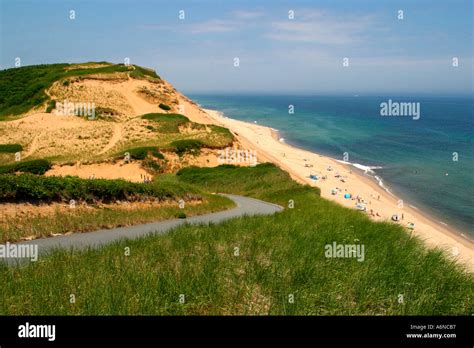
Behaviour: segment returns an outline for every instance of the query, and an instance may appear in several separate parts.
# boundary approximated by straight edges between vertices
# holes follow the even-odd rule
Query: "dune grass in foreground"
[[[17,242],[26,237],[38,238],[71,232],[86,232],[100,229],[134,225],[143,223],[173,219],[178,217],[200,215],[232,208],[234,204],[229,198],[205,193],[193,185],[177,181],[174,175],[161,175],[157,181],[149,184],[132,183],[121,180],[96,179],[92,181],[75,177],[47,177],[31,175],[15,176],[0,175],[0,202],[6,198],[28,201],[35,197],[35,202],[44,204],[50,201],[57,201],[62,202],[62,206],[57,205],[51,215],[21,215],[5,218],[0,215],[0,242]],[[112,202],[116,200],[133,203],[129,205],[102,205],[103,201]],[[74,208],[70,208],[69,199],[74,199],[77,203]],[[182,198],[185,207],[179,208],[179,202]],[[159,202],[152,204],[155,199]],[[142,196],[144,201],[139,201]]]
[[[18,269],[0,266],[0,281],[2,288],[0,299],[0,314],[100,314],[157,314],[197,315],[217,314],[362,315],[377,314],[397,315],[472,314],[474,282],[472,276],[446,257],[440,250],[426,250],[417,239],[411,238],[401,227],[388,223],[371,222],[363,213],[345,208],[320,198],[316,190],[292,182],[288,175],[271,165],[264,164],[253,168],[235,168],[227,165],[212,169],[186,168],[178,174],[180,181],[200,186],[208,190],[245,194],[288,206],[288,200],[294,200],[294,207],[272,216],[237,218],[218,225],[180,227],[165,235],[120,242],[101,249],[72,253],[64,251],[57,252],[27,267]],[[359,262],[353,258],[325,258],[324,245],[334,243],[362,243],[365,247],[365,261]],[[70,294],[75,294],[76,303],[70,303]],[[130,247],[130,256],[125,256],[125,247]]]

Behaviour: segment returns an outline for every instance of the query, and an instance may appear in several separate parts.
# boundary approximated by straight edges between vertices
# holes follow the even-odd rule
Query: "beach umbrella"
[[[345,199],[350,199],[351,198],[351,194],[347,193],[345,193],[344,196]]]

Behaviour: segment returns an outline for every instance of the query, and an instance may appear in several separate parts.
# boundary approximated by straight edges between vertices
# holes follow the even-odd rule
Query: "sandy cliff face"
[[[21,153],[21,160],[47,158],[55,162],[54,168],[46,175],[77,175],[83,177],[94,175],[106,178],[122,178],[134,181],[142,181],[146,171],[138,165],[132,166],[128,172],[124,163],[117,163],[117,155],[129,148],[144,146],[165,146],[175,139],[208,137],[212,135],[208,127],[198,127],[180,126],[178,134],[159,133],[153,123],[140,117],[148,113],[182,113],[193,122],[204,124],[215,124],[214,120],[194,102],[180,93],[167,81],[160,79],[133,79],[126,73],[115,73],[75,77],[55,82],[46,92],[51,99],[56,101],[56,107],[49,113],[44,112],[43,108],[32,110],[17,120],[0,123],[0,143],[15,143],[22,144],[24,149]],[[218,149],[203,149],[200,155],[179,157],[175,153],[165,151],[166,163],[165,171],[171,172],[188,165],[211,166],[218,165]],[[11,162],[13,158],[0,158],[0,162]],[[169,110],[160,109],[160,103],[169,106]],[[81,116],[73,116],[77,112]]]

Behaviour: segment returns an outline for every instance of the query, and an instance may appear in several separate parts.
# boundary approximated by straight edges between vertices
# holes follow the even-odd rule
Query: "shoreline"
[[[362,165],[358,163],[346,162],[339,160],[327,155],[321,155],[346,166],[348,170],[352,170],[360,179],[367,180],[370,185],[375,185],[380,189],[384,191],[396,200],[401,198],[385,185],[385,182],[372,170],[373,175],[365,174],[363,169],[356,166],[359,165],[369,168],[369,166]],[[420,208],[411,204],[412,203],[404,200],[406,206],[416,214],[420,215],[434,223],[440,225],[439,227],[445,228],[453,236],[469,243],[474,243],[474,240],[465,234],[468,232],[442,221],[441,218],[426,211],[424,206]],[[276,129],[269,127],[271,129],[272,135],[276,141],[280,141],[280,139],[285,139],[285,144],[297,150],[302,150],[311,152],[320,156],[320,154],[311,150],[302,149],[296,145],[286,142],[286,139],[281,137],[281,133]]]
[[[463,232],[449,225],[444,225],[434,216],[407,203],[400,209],[397,204],[400,198],[380,185],[376,178],[364,174],[362,170],[351,164],[315,152],[302,149],[285,142],[278,130],[270,127],[229,118],[219,111],[201,108],[212,121],[230,129],[238,141],[243,147],[257,150],[257,156],[260,162],[270,161],[289,173],[292,178],[301,183],[319,187],[321,191],[321,197],[337,202],[344,206],[354,208],[360,198],[370,218],[375,221],[390,221],[391,215],[396,214],[404,217],[398,223],[405,227],[410,223],[414,223],[415,227],[411,234],[420,238],[429,247],[439,247],[443,249],[456,260],[465,265],[469,270],[474,271],[474,244],[467,236],[463,237]],[[352,197],[344,200],[342,193],[350,193]],[[316,180],[309,178],[310,175],[319,178]],[[378,215],[370,216],[370,210]]]

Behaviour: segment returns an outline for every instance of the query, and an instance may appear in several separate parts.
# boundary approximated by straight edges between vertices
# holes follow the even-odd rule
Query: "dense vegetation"
[[[46,112],[47,113],[51,113],[52,111],[56,106],[56,100],[50,100],[47,105]]]
[[[178,185],[168,185],[164,186],[157,184],[152,185],[135,183],[123,180],[115,180],[95,179],[91,180],[68,176],[69,177],[49,177],[26,174],[21,175],[2,175],[0,178],[0,201],[63,201],[67,202],[73,199],[77,201],[94,202],[109,202],[118,200],[135,201],[144,198],[162,200],[179,196],[185,196],[191,194]]]
[[[265,163],[252,167],[242,167],[229,164],[224,164],[214,168],[206,168],[190,167],[184,168],[177,172],[177,177],[182,181],[196,185],[205,187],[212,192],[221,192],[245,195],[250,195],[257,198],[270,201],[277,201],[279,204],[286,205],[286,197],[288,193],[316,195],[319,196],[320,192],[319,188],[306,185],[301,185],[290,179],[289,175],[277,167],[270,163]],[[280,194],[285,193],[282,201]]]
[[[128,149],[123,152],[125,153],[129,153],[131,158],[133,159],[142,160],[144,159],[150,154],[154,157],[158,159],[164,159],[164,155],[160,152],[156,146],[148,146],[146,147],[140,147]]]
[[[139,78],[137,79],[149,77],[153,79],[153,80],[158,79],[160,79],[160,75],[159,77],[154,70],[145,68],[135,65],[133,65],[134,69],[131,73],[130,71],[130,77],[135,78]]]
[[[44,92],[45,89],[50,87],[54,81],[60,78],[67,64],[54,64],[50,65],[43,65],[29,66],[10,69],[0,71],[0,116],[23,113],[27,111],[31,108],[40,104],[47,100],[47,96]]]
[[[194,139],[185,139],[181,140],[173,141],[171,144],[175,151],[179,156],[183,156],[185,154],[198,155],[200,151],[200,150],[204,145],[202,141]]]
[[[167,111],[171,110],[171,107],[165,104],[161,103],[159,105],[160,108]]]
[[[245,194],[283,205],[287,209],[273,216],[244,217],[209,226],[183,226],[167,234],[119,242],[101,249],[79,252],[58,251],[36,263],[20,268],[0,267],[0,281],[3,285],[0,301],[0,312],[5,314],[104,315],[116,314],[205,315],[214,314],[335,315],[423,315],[472,314],[474,279],[438,250],[428,250],[399,225],[372,222],[362,213],[320,198],[316,189],[294,183],[286,173],[271,165],[259,165],[253,168],[241,168],[227,165],[214,168],[189,168],[181,170],[178,177],[180,182],[193,184],[211,191]],[[324,246],[334,242],[365,245],[365,261],[359,262],[353,258],[325,258]],[[70,294],[76,295],[76,304],[69,304]],[[130,247],[131,256],[124,256],[124,247]],[[185,303],[180,303],[180,295],[184,295]],[[288,208],[292,200],[294,207]]]
[[[142,118],[148,120],[156,122],[158,125],[158,131],[162,133],[179,133],[179,127],[184,125],[190,123],[190,121],[186,116],[179,114],[172,114],[154,113],[150,113],[142,116]]]
[[[42,159],[38,159],[36,160],[24,161],[20,162],[16,162],[8,165],[0,166],[0,174],[16,173],[17,172],[37,174],[41,175],[51,168],[51,164],[48,160]]]
[[[131,199],[136,199],[138,194],[141,202],[144,198],[146,203],[129,204],[130,202],[123,200],[107,206],[103,206],[104,200],[89,202],[83,199],[75,198],[76,203],[72,208],[69,198],[77,196],[81,189],[77,190],[76,180],[68,178],[54,178],[60,181],[60,190],[55,188],[57,195],[53,198],[58,204],[52,205],[55,211],[48,214],[35,214],[34,210],[29,214],[25,215],[21,214],[10,215],[0,222],[0,243],[22,241],[25,237],[32,238],[40,238],[70,232],[84,232],[117,227],[203,214],[221,210],[235,206],[232,201],[223,196],[206,194],[194,186],[177,180],[174,175],[160,175],[159,180],[153,181],[146,185],[147,192],[150,186],[154,186],[152,192],[160,194],[162,198],[164,192],[171,193],[165,201],[154,196],[147,200],[147,196],[138,193],[132,188],[134,196],[127,196]],[[28,202],[35,204],[47,203],[46,200],[35,200],[27,199]],[[16,190],[15,178],[9,185],[14,185],[13,189],[4,188],[8,193]],[[27,181],[21,186],[24,191],[29,187],[28,179],[20,178]],[[184,208],[179,205],[180,198],[186,202]],[[110,185],[114,186],[121,185],[113,180]],[[106,190],[111,186],[99,184]],[[44,186],[40,185],[33,188],[35,190]],[[78,185],[83,188],[84,180]],[[27,197],[31,198],[32,194],[28,193]]]
[[[217,134],[223,135],[232,140],[233,138],[233,136],[229,129],[227,128],[215,125],[209,125],[210,129]]]
[[[0,153],[15,153],[23,150],[23,149],[22,145],[18,144],[0,144]]]

